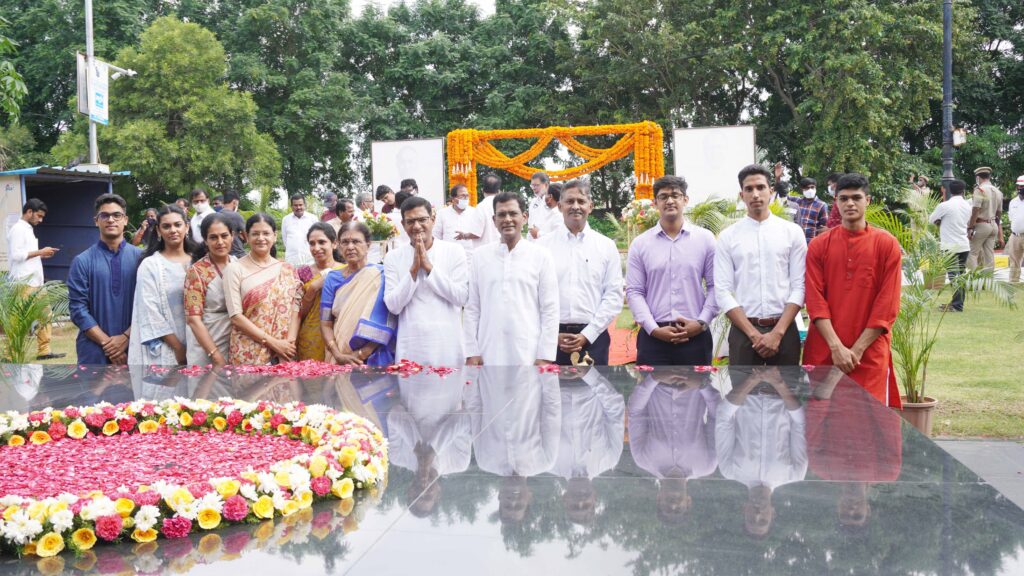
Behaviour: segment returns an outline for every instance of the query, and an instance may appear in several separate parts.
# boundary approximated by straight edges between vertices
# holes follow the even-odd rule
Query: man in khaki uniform
[[[1010,277],[1010,282],[1019,282],[1021,273],[1021,263],[1024,258],[1024,175],[1017,177],[1016,184],[1017,196],[1010,200],[1008,213],[1011,226],[1011,232],[1006,251],[1009,259]]]
[[[979,167],[974,172],[977,183],[973,191],[972,206],[972,213],[968,226],[968,234],[970,241],[970,253],[967,263],[967,268],[973,270],[979,267],[986,269],[994,270],[994,247],[1002,247],[1002,238],[1001,217],[1003,196],[1001,192],[990,181],[992,169],[988,167]]]

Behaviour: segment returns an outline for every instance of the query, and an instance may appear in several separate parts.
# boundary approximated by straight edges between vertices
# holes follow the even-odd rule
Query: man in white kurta
[[[443,240],[457,243],[463,247],[469,256],[478,244],[483,233],[483,221],[479,218],[476,208],[469,206],[469,196],[468,189],[463,185],[456,185],[450,193],[451,205],[437,211],[436,221],[433,230],[434,237]]]
[[[523,200],[514,193],[504,192],[494,198],[495,222],[501,235],[501,243],[482,246],[475,251],[471,265],[469,299],[463,315],[467,365],[509,365],[548,364],[556,358],[558,339],[559,301],[557,277],[553,260],[548,250],[524,240],[521,233],[526,217]]]
[[[501,185],[501,179],[497,175],[492,174],[485,176],[483,181],[482,190],[484,194],[484,198],[478,201],[476,207],[476,213],[479,221],[478,225],[482,230],[481,237],[477,245],[491,244],[499,241],[500,235],[495,224],[493,219],[494,213],[494,199],[500,191]]]
[[[443,366],[460,366],[466,358],[462,339],[461,310],[467,300],[469,292],[469,274],[465,250],[459,245],[434,238],[432,231],[434,220],[429,201],[420,197],[409,198],[402,207],[402,223],[412,242],[402,244],[388,253],[384,260],[385,276],[385,303],[392,314],[398,316],[398,329],[396,347],[397,358],[410,360],[424,365]]]

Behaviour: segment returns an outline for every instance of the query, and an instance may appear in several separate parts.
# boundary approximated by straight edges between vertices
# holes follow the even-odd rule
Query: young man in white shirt
[[[1020,281],[1022,257],[1024,259],[1024,175],[1020,175],[1016,181],[1017,196],[1010,200],[1008,213],[1011,226],[1011,233],[1006,250],[1009,259],[1010,275],[1010,281],[1015,283]]]
[[[464,327],[467,365],[519,366],[532,364],[545,365],[555,360],[558,342],[559,299],[557,278],[553,259],[548,250],[524,239],[521,232],[527,217],[524,200],[515,193],[503,192],[494,197],[494,221],[501,234],[501,242],[480,246],[474,253],[471,266],[469,299],[464,311]]]
[[[7,242],[10,266],[9,278],[25,282],[32,291],[41,289],[44,281],[42,260],[52,258],[60,249],[51,247],[39,248],[38,241],[33,229],[41,223],[46,216],[47,208],[44,202],[36,198],[31,198],[24,204],[21,218],[15,222],[7,232]],[[49,322],[38,324],[36,331],[38,360],[42,360],[63,357],[65,354],[53,354],[50,349],[51,329]]]
[[[577,179],[567,182],[560,195],[559,206],[563,221],[560,230],[544,235],[537,244],[549,250],[554,260],[560,264],[556,268],[558,280],[560,305],[557,364],[572,365],[572,354],[578,354],[578,359],[587,355],[600,367],[608,364],[610,339],[607,328],[621,311],[623,302],[623,279],[620,256],[614,241],[595,231],[588,224],[588,218],[594,205],[588,190]]]
[[[807,244],[802,227],[771,214],[769,207],[774,195],[768,170],[758,165],[749,165],[740,171],[738,178],[741,187],[740,196],[746,207],[747,216],[720,233],[715,253],[714,267],[715,291],[718,303],[732,323],[729,334],[730,365],[798,365],[801,354],[800,338],[794,320],[804,302],[804,281]]]
[[[482,191],[484,194],[484,198],[478,202],[476,208],[478,217],[482,230],[482,234],[477,246],[498,242],[500,237],[493,218],[495,212],[494,207],[494,198],[501,190],[502,179],[496,174],[489,174],[484,177],[482,184]]]
[[[190,227],[193,240],[198,244],[203,244],[203,240],[201,232],[201,222],[207,215],[215,213],[215,211],[209,202],[207,192],[201,188],[196,188],[191,191],[190,196],[191,204],[195,212],[190,221]]]
[[[438,211],[433,229],[433,236],[438,239],[457,243],[462,246],[468,255],[472,253],[483,233],[483,223],[478,217],[476,208],[469,206],[469,193],[466,185],[457,185],[450,190],[451,205],[443,208]]]
[[[970,241],[968,235],[968,226],[972,213],[972,204],[964,198],[966,183],[962,180],[956,179],[949,184],[949,190],[943,189],[944,194],[948,192],[949,198],[938,205],[929,216],[929,221],[940,227],[940,245],[942,249],[956,255],[957,261],[957,267],[948,273],[950,282],[962,273],[965,268],[970,252]],[[949,311],[962,312],[964,303],[964,290],[955,291],[951,303],[942,307]]]
[[[545,218],[549,211],[546,205],[546,198],[550,184],[549,176],[544,172],[537,172],[532,175],[530,182],[530,187],[533,193],[529,200],[527,209],[529,214],[528,221],[528,238],[531,240],[537,239],[541,231],[541,226]]]
[[[460,245],[435,238],[432,233],[435,223],[430,202],[422,197],[411,197],[401,205],[402,224],[410,240],[389,252],[384,260],[385,288],[384,301],[391,313],[398,317],[396,357],[413,361],[423,365],[444,366],[460,366],[465,359],[461,321],[463,307],[466,303],[469,291],[469,274],[466,252]]]
[[[312,214],[306,212],[304,197],[300,194],[291,195],[290,201],[292,212],[283,218],[281,228],[285,252],[285,260],[296,267],[313,263],[313,258],[310,252],[306,236],[311,226],[319,220]]]

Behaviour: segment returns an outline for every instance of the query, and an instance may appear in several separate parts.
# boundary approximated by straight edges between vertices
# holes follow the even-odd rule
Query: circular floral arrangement
[[[225,398],[217,401],[177,399],[154,402],[147,401],[0,414],[0,465],[6,470],[0,484],[0,550],[49,558],[68,548],[81,552],[91,549],[97,542],[113,542],[128,539],[144,543],[162,537],[183,538],[194,532],[212,530],[229,523],[251,522],[296,514],[321,499],[351,499],[356,490],[378,486],[386,481],[388,463],[386,439],[369,420],[320,405],[254,403]]]

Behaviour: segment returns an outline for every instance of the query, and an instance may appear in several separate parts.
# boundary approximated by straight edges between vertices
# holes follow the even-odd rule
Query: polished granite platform
[[[238,526],[177,541],[101,546],[78,558],[70,554],[43,560],[0,559],[0,574],[72,573],[319,574],[634,574],[938,574],[1024,574],[1024,511],[841,374],[824,368],[772,370],[740,368],[701,373],[691,368],[661,368],[645,373],[617,367],[543,374],[535,367],[470,369],[443,376],[422,373],[406,377],[370,372],[306,379],[215,373],[195,377],[150,369],[0,365],[0,411],[184,396],[322,403],[359,413],[379,424],[389,438],[391,463],[387,488],[362,498],[351,511],[333,502],[273,523]]]

